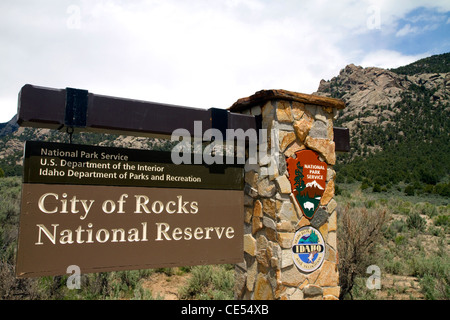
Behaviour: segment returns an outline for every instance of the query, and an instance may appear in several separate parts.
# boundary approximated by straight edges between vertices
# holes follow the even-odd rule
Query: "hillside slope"
[[[350,64],[340,71],[339,75],[327,81],[322,80],[316,94],[340,98],[346,102],[346,108],[340,112],[335,125],[349,128],[351,137],[351,153],[340,156],[337,168],[340,172],[340,179],[365,180],[380,186],[401,183],[414,184],[416,188],[421,188],[420,184],[435,185],[439,183],[447,183],[447,190],[450,170],[450,73],[438,73],[433,70],[443,70],[442,66],[449,65],[450,54],[421,60],[417,63],[394,70],[388,70],[374,67],[364,68]],[[420,73],[419,66],[423,66],[427,73]],[[401,74],[405,70],[412,74]]]
[[[446,73],[450,72],[450,53],[443,53],[445,54],[436,55],[419,60],[408,65],[397,68],[390,70],[398,74],[411,75],[423,73]]]

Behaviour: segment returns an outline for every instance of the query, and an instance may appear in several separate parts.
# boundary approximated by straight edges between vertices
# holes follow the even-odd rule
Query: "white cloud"
[[[58,88],[71,87],[86,89],[94,93],[205,108],[214,107],[226,108],[240,98],[262,89],[275,88],[310,93],[316,90],[321,79],[330,79],[349,63],[361,63],[393,67],[415,58],[395,51],[384,51],[382,46],[372,53],[365,44],[373,42],[371,36],[376,35],[392,38],[414,32],[414,26],[399,28],[397,22],[415,7],[432,5],[427,1],[373,1],[333,0],[301,1],[228,0],[219,1],[197,0],[188,1],[158,0],[121,1],[115,0],[92,1],[78,0],[27,2],[5,0],[0,3],[0,28],[5,31],[0,34],[0,59],[7,62],[0,64],[0,123],[9,120],[16,112],[15,100],[21,87],[27,83]],[[448,1],[433,1],[433,5],[443,11],[448,9]],[[380,28],[371,28],[378,23]]]
[[[361,66],[366,67],[392,68],[403,66],[411,63],[430,55],[429,53],[425,53],[417,55],[404,55],[399,52],[390,50],[378,50],[380,51],[375,51],[368,54],[364,57],[360,64]]]
[[[409,24],[406,24],[403,28],[399,30],[396,34],[397,37],[402,37],[412,33],[418,33],[420,29],[417,27],[413,27]]]

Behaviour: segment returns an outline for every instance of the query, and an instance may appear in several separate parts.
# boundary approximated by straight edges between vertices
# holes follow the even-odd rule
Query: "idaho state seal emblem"
[[[295,265],[303,272],[312,272],[318,269],[321,265],[324,259],[325,255],[325,244],[322,236],[318,230],[310,226],[306,226],[298,230],[295,234],[293,239],[292,248],[292,254]]]
[[[302,150],[295,153],[296,157],[295,158],[291,157],[287,159],[287,167],[289,175],[289,180],[291,184],[292,192],[304,215],[309,219],[311,219],[317,210],[326,186],[327,165],[325,162],[318,160],[318,154],[311,150]]]

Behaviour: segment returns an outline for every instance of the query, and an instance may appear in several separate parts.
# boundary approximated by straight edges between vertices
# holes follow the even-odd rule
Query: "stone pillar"
[[[267,132],[267,139],[261,139],[258,143],[260,151],[266,148],[268,157],[264,157],[264,152],[258,156],[256,164],[247,163],[245,167],[245,199],[244,260],[235,267],[236,280],[235,291],[235,299],[271,300],[318,299],[338,299],[339,293],[337,245],[336,241],[337,223],[336,202],[334,198],[335,164],[336,159],[333,138],[333,122],[338,110],[346,107],[341,100],[280,90],[263,90],[247,98],[240,99],[229,110],[261,117],[262,130]],[[323,176],[323,194],[317,200],[312,217],[307,217],[304,212],[312,210],[314,200],[301,204],[296,198],[299,193],[306,193],[304,183],[292,176],[296,169],[298,174],[309,172],[308,177],[315,173],[319,177]],[[324,163],[324,167],[318,166],[318,171],[297,167],[288,169],[296,164],[295,160],[301,150],[312,150],[311,154]],[[317,246],[303,245],[303,240],[310,244],[310,234],[314,234],[314,239],[323,239],[323,243]],[[317,269],[305,271],[301,269],[313,264],[313,258]],[[304,258],[313,257],[306,263],[299,261],[300,256]],[[292,183],[297,183],[303,187],[296,190]],[[305,251],[313,251],[310,256],[305,255]],[[288,165],[288,158],[293,163]]]

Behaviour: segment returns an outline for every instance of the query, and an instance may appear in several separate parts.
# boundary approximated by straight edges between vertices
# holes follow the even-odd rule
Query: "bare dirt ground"
[[[381,290],[377,290],[376,299],[383,300],[423,300],[424,297],[420,290],[418,279],[414,277],[397,275],[383,274],[381,285]],[[179,288],[180,288],[186,285],[190,275],[189,273],[181,275],[173,275],[169,276],[164,273],[155,273],[143,283],[143,287],[151,292],[153,299],[174,300],[179,300]]]
[[[419,283],[416,277],[396,275],[386,274],[381,277],[381,289],[377,293],[377,299],[384,300],[423,300],[424,298],[423,294],[421,293]]]
[[[164,273],[157,272],[151,275],[143,284],[143,288],[150,291],[154,299],[173,300],[179,300],[179,288],[183,287],[187,282],[190,275],[189,274],[177,275],[173,275],[169,276]]]

